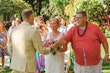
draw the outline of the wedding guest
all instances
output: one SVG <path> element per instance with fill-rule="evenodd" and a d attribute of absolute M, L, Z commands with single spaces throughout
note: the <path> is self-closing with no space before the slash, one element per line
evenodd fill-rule
<path fill-rule="evenodd" d="M 21 17 L 17 17 L 12 23 L 9 29 L 8 30 L 8 37 L 9 37 L 11 32 L 13 31 L 11 30 L 22 22 L 22 21 Z"/>
<path fill-rule="evenodd" d="M 1 72 L 5 71 L 5 67 L 4 64 L 5 60 L 5 56 L 8 55 L 9 57 L 9 55 L 7 51 L 6 44 L 7 46 L 7 31 L 4 25 L 6 25 L 4 23 L 0 21 L 0 55 L 2 62 L 2 69 L 0 71 Z"/>
<path fill-rule="evenodd" d="M 67 27 L 67 31 L 72 28 L 72 27 L 76 25 L 76 22 L 75 17 L 71 17 L 69 20 L 69 23 Z"/>
<path fill-rule="evenodd" d="M 51 32 L 52 31 L 50 27 L 50 21 L 48 20 L 47 19 L 46 23 L 48 31 L 49 32 Z"/>
<path fill-rule="evenodd" d="M 36 60 L 37 64 L 36 62 L 37 66 L 37 69 L 35 73 L 43 73 L 41 72 L 45 71 L 45 59 L 44 55 L 39 53 L 40 52 L 36 52 Z M 39 29 L 42 42 L 45 40 L 46 36 L 48 31 L 47 32 L 47 27 L 46 27 L 42 25 L 40 25 Z M 36 29 L 37 31 L 37 28 Z"/>
<path fill-rule="evenodd" d="M 40 28 L 40 33 L 42 41 L 44 41 L 48 32 L 47 27 L 45 25 L 41 25 Z"/>
<path fill-rule="evenodd" d="M 66 20 L 62 18 L 61 19 L 61 25 L 62 25 L 66 27 L 67 27 L 66 22 Z"/>
<path fill-rule="evenodd" d="M 44 22 L 44 18 L 41 16 L 37 16 L 36 18 L 35 16 L 34 24 L 35 28 L 38 28 L 38 30 L 41 25 L 47 26 L 46 25 Z"/>
<path fill-rule="evenodd" d="M 21 17 L 16 17 L 15 22 L 16 26 L 20 24 L 22 21 Z"/>
<path fill-rule="evenodd" d="M 62 24 L 62 18 L 59 16 L 54 17 L 57 18 L 59 21 L 59 28 L 58 29 L 59 31 L 64 33 L 64 35 L 67 31 L 67 26 L 66 28 L 65 24 Z"/>

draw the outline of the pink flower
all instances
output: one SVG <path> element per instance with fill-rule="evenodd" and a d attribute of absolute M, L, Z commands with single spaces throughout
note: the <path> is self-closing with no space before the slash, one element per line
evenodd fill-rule
<path fill-rule="evenodd" d="M 49 47 L 52 43 L 52 40 L 45 40 L 43 43 L 43 44 L 45 47 Z"/>

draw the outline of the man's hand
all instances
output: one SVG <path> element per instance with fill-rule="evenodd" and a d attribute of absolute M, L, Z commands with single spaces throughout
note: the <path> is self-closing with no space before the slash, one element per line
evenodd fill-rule
<path fill-rule="evenodd" d="M 51 51 L 55 50 L 54 49 L 53 44 L 50 45 Z"/>
<path fill-rule="evenodd" d="M 107 63 L 109 58 L 109 54 L 105 54 L 104 61 L 104 63 Z"/>

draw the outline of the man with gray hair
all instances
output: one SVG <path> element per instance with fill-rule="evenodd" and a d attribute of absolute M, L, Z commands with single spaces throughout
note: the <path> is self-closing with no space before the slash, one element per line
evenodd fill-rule
<path fill-rule="evenodd" d="M 41 38 L 39 33 L 36 29 L 31 26 L 32 24 L 33 26 L 34 16 L 33 11 L 30 9 L 24 9 L 22 12 L 22 14 L 23 22 L 19 25 L 14 28 L 11 33 L 9 38 L 8 49 L 9 47 L 9 52 L 11 56 L 12 61 L 11 62 L 11 67 L 13 70 L 13 72 L 11 73 L 34 73 L 36 69 L 36 51 L 37 51 L 43 54 L 47 54 L 52 50 L 49 48 L 47 49 L 46 47 L 45 50 L 41 41 Z"/>
<path fill-rule="evenodd" d="M 76 14 L 76 26 L 74 26 L 59 40 L 52 45 L 51 48 L 54 48 L 58 46 L 66 44 L 70 42 L 71 42 L 71 45 L 74 50 L 75 57 L 74 70 L 75 73 L 103 73 L 101 72 L 102 68 L 102 64 L 101 55 L 100 49 L 101 51 L 101 45 L 102 43 L 105 52 L 105 56 L 104 59 L 106 64 L 108 62 L 109 54 L 108 44 L 107 39 L 104 35 L 102 31 L 101 31 L 99 27 L 94 24 L 91 23 L 87 21 L 87 17 L 86 12 L 82 11 L 78 11 Z"/>

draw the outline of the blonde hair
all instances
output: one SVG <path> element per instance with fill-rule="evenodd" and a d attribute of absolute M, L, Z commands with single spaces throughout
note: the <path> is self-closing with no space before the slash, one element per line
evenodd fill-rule
<path fill-rule="evenodd" d="M 60 22 L 57 18 L 53 18 L 49 20 L 50 22 L 54 20 L 60 27 Z"/>
<path fill-rule="evenodd" d="M 40 16 L 35 17 L 35 21 L 38 22 L 39 19 L 43 19 L 44 20 L 42 16 L 38 15 Z"/>
<path fill-rule="evenodd" d="M 45 27 L 45 30 L 48 30 L 46 25 L 45 24 L 43 25 L 39 25 L 41 26 L 38 28 L 42 29 L 40 28 Z"/>
<path fill-rule="evenodd" d="M 2 29 L 5 31 L 7 31 L 5 27 L 5 23 L 1 21 L 0 22 L 1 24 L 2 22 Z"/>

